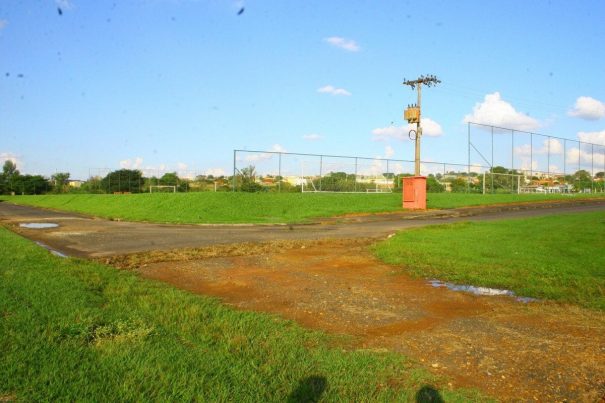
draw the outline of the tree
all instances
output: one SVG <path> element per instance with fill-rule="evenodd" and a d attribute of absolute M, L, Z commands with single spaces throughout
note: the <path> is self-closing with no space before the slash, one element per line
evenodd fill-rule
<path fill-rule="evenodd" d="M 64 193 L 67 191 L 70 174 L 69 172 L 58 172 L 51 176 L 53 182 L 54 192 L 59 193 Z"/>
<path fill-rule="evenodd" d="M 27 194 L 42 194 L 47 192 L 51 188 L 50 183 L 48 179 L 40 175 L 21 175 L 14 180 L 14 190 L 16 193 Z"/>
<path fill-rule="evenodd" d="M 591 175 L 588 171 L 584 170 L 579 170 L 573 174 L 571 178 L 571 181 L 577 191 L 582 191 L 585 189 L 592 189 L 592 179 Z"/>
<path fill-rule="evenodd" d="M 241 169 L 240 172 L 240 183 L 239 190 L 246 192 L 257 192 L 263 189 L 261 185 L 256 182 L 256 171 L 255 166 L 251 165 Z"/>
<path fill-rule="evenodd" d="M 142 172 L 138 170 L 120 169 L 122 170 L 113 171 L 107 174 L 101 181 L 101 187 L 106 193 L 123 192 L 140 193 L 142 188 Z"/>
<path fill-rule="evenodd" d="M 3 170 L 0 179 L 0 190 L 4 193 L 10 193 L 16 191 L 15 186 L 15 181 L 19 178 L 20 174 L 15 163 L 10 160 L 6 160 L 3 166 Z"/>
<path fill-rule="evenodd" d="M 438 181 L 433 174 L 429 174 L 427 178 L 426 184 L 427 192 L 432 193 L 440 193 L 445 191 L 445 186 Z"/>

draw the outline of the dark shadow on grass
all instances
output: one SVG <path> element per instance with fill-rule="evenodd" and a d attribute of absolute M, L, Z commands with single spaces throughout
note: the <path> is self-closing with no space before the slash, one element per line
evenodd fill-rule
<path fill-rule="evenodd" d="M 301 380 L 296 389 L 292 391 L 287 400 L 288 403 L 317 402 L 320 400 L 321 396 L 326 388 L 328 383 L 326 378 L 322 376 L 311 376 Z"/>
<path fill-rule="evenodd" d="M 416 393 L 415 400 L 418 403 L 444 403 L 444 401 L 438 390 L 431 386 L 425 385 Z"/>

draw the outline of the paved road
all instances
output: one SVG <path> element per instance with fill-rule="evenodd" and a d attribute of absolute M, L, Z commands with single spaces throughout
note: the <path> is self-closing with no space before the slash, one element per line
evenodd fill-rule
<path fill-rule="evenodd" d="M 209 245 L 276 240 L 303 240 L 327 238 L 353 238 L 364 237 L 381 238 L 401 229 L 462 221 L 480 221 L 529 217 L 576 212 L 605 211 L 605 199 L 569 203 L 549 203 L 481 208 L 469 208 L 421 213 L 399 213 L 325 220 L 321 223 L 308 225 L 174 225 L 110 221 L 75 214 L 15 205 L 0 201 L 0 222 L 26 237 L 44 244 L 66 255 L 80 257 L 97 257 L 153 250 L 165 250 L 188 247 L 200 247 Z M 59 227 L 47 229 L 23 229 L 18 225 L 27 222 L 56 223 Z"/>

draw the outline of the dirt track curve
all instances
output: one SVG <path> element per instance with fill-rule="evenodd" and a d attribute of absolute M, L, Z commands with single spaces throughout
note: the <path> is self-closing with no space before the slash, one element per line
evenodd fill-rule
<path fill-rule="evenodd" d="M 416 214 L 391 214 L 331 219 L 312 225 L 276 226 L 186 226 L 115 222 L 0 203 L 0 221 L 25 236 L 41 242 L 70 255 L 95 258 L 116 266 L 133 270 L 145 277 L 163 281 L 193 292 L 219 297 L 226 303 L 241 309 L 271 312 L 311 328 L 353 336 L 353 348 L 396 351 L 411 357 L 431 371 L 444 376 L 439 388 L 476 387 L 492 397 L 505 401 L 599 401 L 605 394 L 605 314 L 573 306 L 542 302 L 523 303 L 509 297 L 484 297 L 432 287 L 426 280 L 410 279 L 400 268 L 384 264 L 373 257 L 367 248 L 371 243 L 401 229 L 464 220 L 489 220 L 586 211 L 605 211 L 605 200 L 596 202 L 564 203 L 467 209 Z M 60 224 L 57 228 L 38 230 L 19 229 L 18 224 L 25 222 L 50 222 Z"/>

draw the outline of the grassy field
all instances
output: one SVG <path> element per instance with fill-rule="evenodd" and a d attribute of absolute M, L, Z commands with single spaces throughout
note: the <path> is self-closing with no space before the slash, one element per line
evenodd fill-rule
<path fill-rule="evenodd" d="M 173 223 L 254 223 L 303 222 L 314 218 L 364 212 L 371 213 L 401 210 L 401 194 L 352 194 L 250 193 L 205 193 L 106 195 L 79 194 L 75 195 L 3 196 L 0 199 L 18 204 L 30 205 L 76 212 L 107 218 L 135 221 L 147 221 Z M 565 200 L 590 197 L 590 195 L 542 195 L 534 194 L 512 195 L 487 195 L 442 193 L 428 195 L 428 207 L 438 209 L 493 204 L 564 199 Z"/>
<path fill-rule="evenodd" d="M 243 312 L 225 307 L 214 299 L 190 294 L 160 283 L 142 279 L 132 273 L 81 260 L 58 258 L 32 243 L 0 227 L 0 401 L 136 401 L 147 400 L 170 401 L 314 401 L 318 399 L 356 401 L 411 401 L 422 388 L 438 381 L 400 355 L 352 349 L 350 341 L 303 329 L 294 323 L 266 314 Z M 477 400 L 476 392 L 466 390 L 450 391 L 438 391 L 446 401 Z"/>
<path fill-rule="evenodd" d="M 569 302 L 605 311 L 605 254 L 603 250 L 605 243 L 605 212 L 597 212 L 493 222 L 458 223 L 404 231 L 374 247 L 375 254 L 388 263 L 402 265 L 405 271 L 419 277 L 443 279 L 456 283 L 511 289 L 518 295 Z"/>

